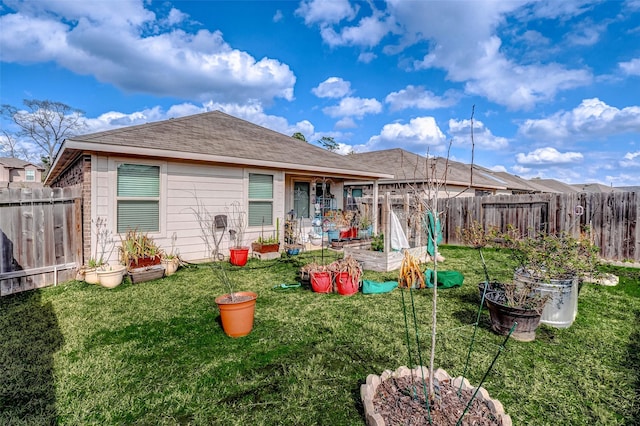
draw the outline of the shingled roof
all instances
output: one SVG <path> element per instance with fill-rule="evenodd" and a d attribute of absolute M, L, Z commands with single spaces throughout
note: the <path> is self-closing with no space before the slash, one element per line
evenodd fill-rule
<path fill-rule="evenodd" d="M 350 155 L 362 163 L 369 165 L 372 169 L 389 174 L 394 174 L 392 179 L 381 179 L 378 183 L 415 182 L 425 182 L 434 179 L 443 181 L 445 166 L 447 170 L 446 182 L 452 185 L 469 186 L 471 179 L 471 174 L 469 165 L 439 157 L 433 158 L 427 158 L 400 148 L 360 153 Z M 504 189 L 505 185 L 496 180 L 478 173 L 473 175 L 473 186 L 477 188 L 498 189 Z"/>
<path fill-rule="evenodd" d="M 343 175 L 350 178 L 362 178 L 373 179 L 388 176 L 353 160 L 351 157 L 333 153 L 304 141 L 299 140 L 218 111 L 199 114 L 79 136 L 65 140 L 56 158 L 50 174 L 47 178 L 48 182 L 64 169 L 79 152 L 111 153 L 135 155 L 150 158 L 166 158 L 248 166 L 276 168 L 293 171 Z"/>
<path fill-rule="evenodd" d="M 27 166 L 31 165 L 41 170 L 45 169 L 41 166 L 36 165 L 27 161 L 16 158 L 8 157 L 0 157 L 0 164 L 7 168 L 18 169 L 22 169 Z"/>

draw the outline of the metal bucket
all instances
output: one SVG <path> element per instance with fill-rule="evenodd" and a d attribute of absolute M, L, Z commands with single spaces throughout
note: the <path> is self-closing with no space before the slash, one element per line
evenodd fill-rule
<path fill-rule="evenodd" d="M 518 269 L 514 275 L 514 282 L 531 285 L 532 289 L 539 292 L 543 295 L 550 295 L 550 299 L 546 302 L 540 322 L 547 325 L 557 328 L 567 328 L 572 325 L 577 315 L 578 307 L 578 303 L 579 281 L 577 277 L 569 279 L 553 279 L 546 282 L 542 279 L 533 277 L 525 271 Z"/>

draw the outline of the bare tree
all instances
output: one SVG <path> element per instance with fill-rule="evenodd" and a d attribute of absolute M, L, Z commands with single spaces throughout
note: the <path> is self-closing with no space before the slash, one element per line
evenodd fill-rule
<path fill-rule="evenodd" d="M 83 120 L 84 111 L 73 108 L 63 103 L 46 100 L 24 100 L 23 102 L 27 109 L 23 110 L 11 105 L 4 104 L 1 108 L 2 115 L 12 120 L 20 130 L 14 135 L 30 139 L 41 151 L 41 156 L 44 163 L 50 165 L 51 161 L 65 138 L 75 135 L 85 127 Z"/>
<path fill-rule="evenodd" d="M 26 150 L 19 145 L 18 141 L 13 134 L 2 128 L 2 133 L 4 137 L 0 137 L 0 154 L 6 157 L 24 159 L 26 160 L 27 156 Z"/>

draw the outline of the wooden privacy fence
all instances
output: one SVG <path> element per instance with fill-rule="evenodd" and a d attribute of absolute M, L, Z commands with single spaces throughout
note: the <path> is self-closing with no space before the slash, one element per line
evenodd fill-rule
<path fill-rule="evenodd" d="M 503 195 L 476 197 L 440 198 L 438 211 L 443 213 L 444 218 L 442 228 L 444 244 L 461 244 L 459 230 L 471 226 L 476 221 L 482 224 L 485 230 L 494 227 L 501 231 L 506 231 L 509 225 L 517 229 L 521 235 L 530 235 L 540 232 L 556 233 L 565 232 L 577 237 L 588 228 L 592 242 L 600 248 L 600 257 L 609 260 L 630 260 L 640 263 L 640 192 L 619 192 L 615 193 L 538 194 L 516 195 Z M 418 220 L 423 213 L 421 205 L 414 198 L 407 195 L 394 195 L 384 194 L 379 198 L 378 232 L 387 229 L 385 211 L 390 207 L 398 216 L 403 223 L 410 243 L 423 244 L 426 237 L 418 228 Z M 364 198 L 359 201 L 369 205 L 373 200 Z"/>
<path fill-rule="evenodd" d="M 56 284 L 73 278 L 82 261 L 81 187 L 77 186 L 65 188 L 8 188 L 0 189 L 0 296 Z"/>
<path fill-rule="evenodd" d="M 491 196 L 443 199 L 438 210 L 445 212 L 446 218 L 443 228 L 443 241 L 449 244 L 461 244 L 457 230 L 471 225 L 475 221 L 479 221 L 486 229 L 493 226 L 504 232 L 509 224 L 519 230 L 522 235 L 530 235 L 539 231 L 553 233 L 565 232 L 577 237 L 588 228 L 593 243 L 599 247 L 601 257 L 610 260 L 627 260 L 640 261 L 640 198 L 637 192 L 610 193 L 543 194 Z"/>

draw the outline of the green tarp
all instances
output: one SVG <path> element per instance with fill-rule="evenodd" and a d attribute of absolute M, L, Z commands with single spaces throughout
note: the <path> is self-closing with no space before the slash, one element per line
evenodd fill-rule
<path fill-rule="evenodd" d="M 437 276 L 438 284 L 438 288 L 448 288 L 460 286 L 463 284 L 464 278 L 463 274 L 457 271 L 448 271 L 444 270 L 442 271 L 438 271 Z M 426 284 L 428 288 L 432 288 L 434 280 L 434 271 L 428 268 L 425 272 L 425 278 Z"/>
<path fill-rule="evenodd" d="M 398 282 L 395 281 L 379 282 L 368 280 L 363 280 L 362 290 L 363 294 L 377 294 L 390 292 L 398 286 Z"/>

